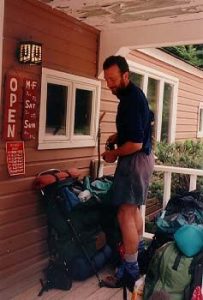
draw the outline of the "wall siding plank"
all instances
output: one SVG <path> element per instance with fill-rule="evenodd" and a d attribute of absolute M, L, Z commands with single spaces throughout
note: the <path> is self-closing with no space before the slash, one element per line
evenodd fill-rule
<path fill-rule="evenodd" d="M 12 289 L 20 278 L 20 273 L 27 274 L 28 278 L 34 276 L 33 271 L 37 265 L 35 277 L 42 269 L 42 263 L 48 256 L 46 238 L 47 234 L 46 225 L 46 217 L 42 209 L 38 193 L 33 190 L 33 181 L 39 172 L 52 168 L 66 169 L 72 167 L 80 168 L 81 177 L 89 174 L 91 158 L 97 155 L 96 145 L 90 148 L 43 150 L 38 150 L 38 137 L 36 133 L 36 140 L 25 142 L 25 156 L 26 160 L 25 169 L 25 175 L 10 177 L 7 169 L 5 147 L 5 141 L 1 140 L 0 147 L 0 249 L 0 290 L 4 290 L 4 295 L 16 293 Z M 77 20 L 34 0 L 6 0 L 5 7 L 3 70 L 3 80 L 2 95 L 4 96 L 5 80 L 7 74 L 16 75 L 20 78 L 21 93 L 23 78 L 28 78 L 41 82 L 41 66 L 22 65 L 17 62 L 16 51 L 19 41 L 31 39 L 42 43 L 43 51 L 43 67 L 49 68 L 89 78 L 96 78 L 98 61 L 98 52 L 100 32 L 90 26 L 83 24 Z M 21 94 L 18 119 L 18 140 L 21 140 L 23 103 Z M 3 126 L 3 114 L 1 109 L 0 122 L 0 134 L 2 134 Z M 2 102 L 4 110 L 4 97 Z M 38 96 L 40 100 L 40 88 Z"/>

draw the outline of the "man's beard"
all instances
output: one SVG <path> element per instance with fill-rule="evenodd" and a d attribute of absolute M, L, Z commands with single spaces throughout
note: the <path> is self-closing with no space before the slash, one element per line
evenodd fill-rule
<path fill-rule="evenodd" d="M 126 87 L 125 83 L 123 79 L 121 79 L 120 84 L 118 87 L 113 90 L 112 89 L 112 94 L 116 95 L 117 97 L 119 94 L 123 94 L 122 93 L 126 88 Z"/>

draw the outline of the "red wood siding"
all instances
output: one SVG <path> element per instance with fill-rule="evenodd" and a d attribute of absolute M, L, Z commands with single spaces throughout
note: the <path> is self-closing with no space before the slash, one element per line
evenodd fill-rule
<path fill-rule="evenodd" d="M 25 142 L 25 151 L 26 163 L 25 168 L 26 174 L 9 178 L 6 162 L 5 142 L 1 139 L 0 148 L 0 261 L 0 294 L 3 299 L 9 299 L 18 289 L 18 282 L 24 278 L 40 278 L 39 274 L 47 256 L 46 233 L 46 218 L 41 207 L 37 193 L 31 187 L 36 174 L 44 170 L 51 168 L 65 169 L 73 166 L 79 168 L 82 176 L 89 173 L 91 159 L 98 151 L 94 148 L 51 150 L 37 150 L 38 142 L 38 135 L 35 140 Z M 3 99 L 0 120 L 0 130 L 1 136 L 3 129 L 4 89 L 4 81 L 7 74 L 11 74 L 19 77 L 22 89 L 23 78 L 29 78 L 41 82 L 41 66 L 20 65 L 16 58 L 16 49 L 20 40 L 32 40 L 42 43 L 43 53 L 43 61 L 42 66 L 64 72 L 95 79 L 97 72 L 97 58 L 99 39 L 99 31 L 78 21 L 35 0 L 6 0 L 5 5 L 4 39 L 3 50 L 3 85 L 2 89 Z M 20 97 L 18 139 L 21 140 L 22 128 L 22 97 Z M 39 95 L 40 100 L 40 88 Z"/>

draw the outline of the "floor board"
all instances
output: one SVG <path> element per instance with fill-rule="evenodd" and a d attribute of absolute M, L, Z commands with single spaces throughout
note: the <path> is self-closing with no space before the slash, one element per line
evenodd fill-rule
<path fill-rule="evenodd" d="M 12 298 L 9 298 L 9 300 L 122 300 L 123 298 L 122 289 L 111 289 L 103 287 L 101 289 L 98 285 L 98 281 L 96 277 L 92 275 L 92 277 L 84 281 L 80 282 L 73 282 L 72 288 L 68 291 L 63 291 L 54 289 L 47 292 L 45 291 L 41 297 L 38 297 L 38 293 L 40 289 L 40 284 L 38 283 L 27 289 L 16 296 Z M 102 279 L 108 274 L 110 270 L 106 269 L 99 273 Z M 128 293 L 128 299 L 131 300 L 131 293 Z M 137 298 L 136 300 L 141 300 L 141 298 Z"/>

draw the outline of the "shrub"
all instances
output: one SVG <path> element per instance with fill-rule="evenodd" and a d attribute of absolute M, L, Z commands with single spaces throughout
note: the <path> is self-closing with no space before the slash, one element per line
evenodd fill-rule
<path fill-rule="evenodd" d="M 163 142 L 156 142 L 155 154 L 157 157 L 156 164 L 161 164 L 165 165 L 182 167 L 199 169 L 203 169 L 203 144 L 199 141 L 186 140 L 185 142 L 177 142 L 170 144 Z M 190 176 L 183 174 L 172 174 L 172 189 L 171 191 L 172 195 L 189 189 Z M 157 187 L 157 178 L 154 183 L 152 182 L 150 189 L 153 193 L 155 195 L 160 199 L 160 189 L 161 183 Z M 203 178 L 199 178 L 197 182 L 197 188 L 202 189 Z M 160 181 L 164 178 L 159 175 Z"/>

